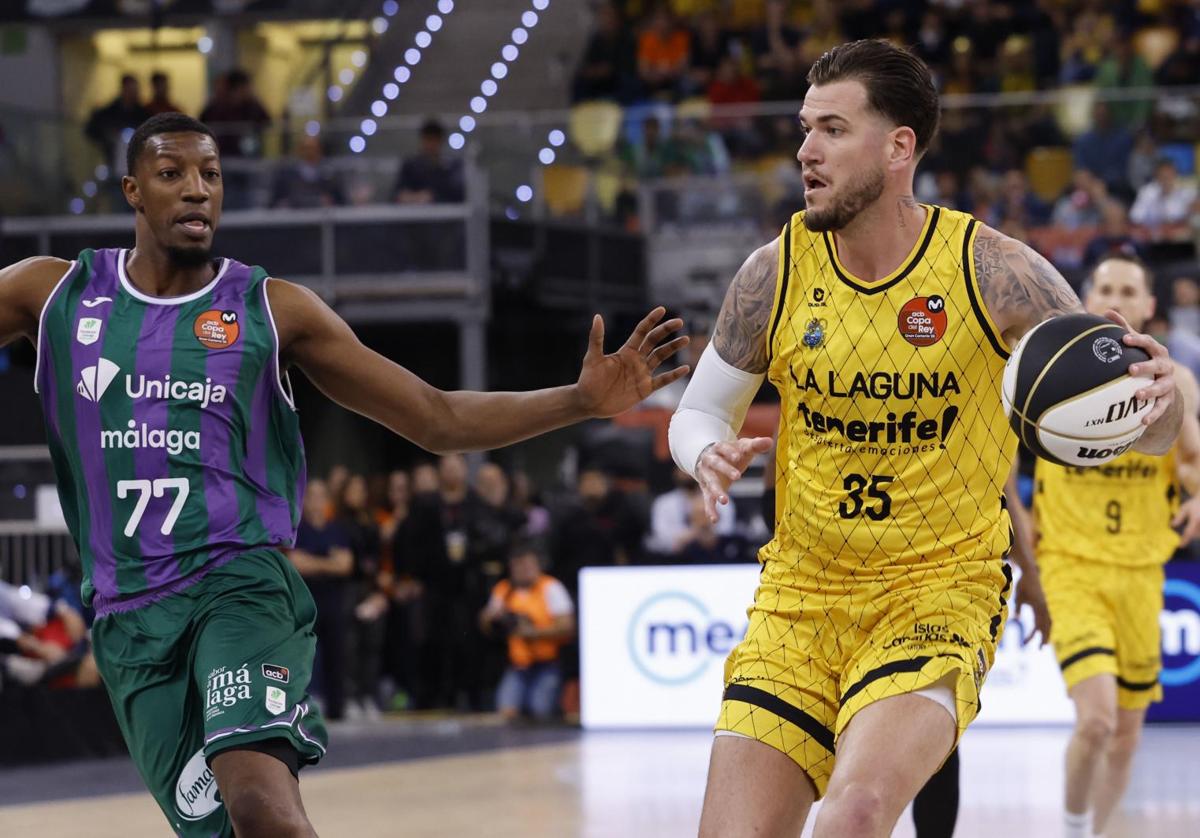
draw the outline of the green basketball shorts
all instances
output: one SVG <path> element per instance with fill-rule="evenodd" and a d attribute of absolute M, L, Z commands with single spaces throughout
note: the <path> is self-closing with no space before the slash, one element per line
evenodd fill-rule
<path fill-rule="evenodd" d="M 286 557 L 273 549 L 246 552 L 181 591 L 133 611 L 112 613 L 97 620 L 92 630 L 95 658 L 132 757 L 144 781 L 179 836 L 232 836 L 232 828 L 208 762 L 221 751 L 273 738 L 285 739 L 298 751 L 301 765 L 316 763 L 326 751 L 327 737 L 322 718 L 307 693 L 315 650 L 315 605 L 305 584 Z"/>

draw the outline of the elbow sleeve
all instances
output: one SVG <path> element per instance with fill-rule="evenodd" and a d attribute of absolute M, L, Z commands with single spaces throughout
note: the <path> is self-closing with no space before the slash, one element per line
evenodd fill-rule
<path fill-rule="evenodd" d="M 688 386 L 670 423 L 669 442 L 672 457 L 679 468 L 694 477 L 696 463 L 702 450 L 712 443 L 736 439 L 744 421 L 747 411 L 765 376 L 761 373 L 751 373 L 735 368 L 724 361 L 710 342 L 693 372 Z"/>

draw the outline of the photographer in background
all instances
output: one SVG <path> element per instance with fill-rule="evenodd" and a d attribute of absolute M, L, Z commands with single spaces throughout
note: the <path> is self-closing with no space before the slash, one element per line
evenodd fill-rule
<path fill-rule="evenodd" d="M 496 583 L 487 606 L 480 613 L 479 621 L 482 631 L 489 636 L 502 631 L 508 636 L 509 665 L 497 690 L 497 708 L 506 720 L 513 721 L 524 712 L 538 720 L 548 719 L 555 713 L 562 679 L 559 658 L 561 646 L 573 636 L 575 629 L 574 605 L 563 583 L 542 571 L 539 553 L 531 543 L 520 543 L 509 554 L 509 578 Z"/>

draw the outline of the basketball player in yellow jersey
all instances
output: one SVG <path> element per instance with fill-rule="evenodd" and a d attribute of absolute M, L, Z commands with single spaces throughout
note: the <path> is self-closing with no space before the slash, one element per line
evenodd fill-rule
<path fill-rule="evenodd" d="M 1130 452 L 1105 465 L 1091 468 L 1068 468 L 1040 461 L 1036 465 L 1034 508 L 1038 560 L 1054 627 L 1053 643 L 1077 717 L 1066 757 L 1065 835 L 1076 838 L 1087 835 L 1089 810 L 1094 834 L 1102 834 L 1125 789 L 1148 705 L 1161 698 L 1159 615 L 1163 606 L 1163 566 L 1178 546 L 1200 534 L 1200 489 L 1195 472 L 1200 463 L 1200 424 L 1196 420 L 1197 386 L 1190 372 L 1178 366 L 1176 377 L 1186 410 L 1178 441 L 1165 458 Z M 1153 279 L 1136 258 L 1118 257 L 1100 262 L 1084 287 L 1084 301 L 1090 313 L 1118 310 L 1136 330 L 1154 314 Z M 1192 497 L 1179 508 L 1177 483 Z"/>
<path fill-rule="evenodd" d="M 768 449 L 770 439 L 737 439 L 746 408 L 765 377 L 781 394 L 776 533 L 759 557 L 763 565 L 746 637 L 729 656 L 699 833 L 706 838 L 797 836 L 815 798 L 825 798 L 814 828 L 819 838 L 888 836 L 904 807 L 947 756 L 978 709 L 978 693 L 1003 625 L 1010 586 L 1002 557 L 1010 545 L 1009 520 L 1001 499 L 1017 445 L 1002 411 L 999 388 L 1008 347 L 1044 318 L 1082 309 L 1077 298 L 1054 268 L 1032 250 L 959 212 L 919 204 L 911 197 L 915 167 L 937 130 L 938 98 L 926 66 L 912 55 L 883 41 L 860 41 L 836 47 L 813 64 L 800 120 L 807 134 L 798 154 L 805 180 L 807 212 L 795 214 L 778 239 L 750 255 L 729 289 L 710 346 L 702 356 L 670 426 L 671 451 L 678 465 L 698 479 L 711 515 L 756 453 Z M 1153 376 L 1139 396 L 1157 398 L 1138 448 L 1156 454 L 1168 450 L 1182 420 L 1172 366 L 1164 348 L 1145 335 L 1130 334 L 1124 340 L 1151 353 L 1135 370 Z"/>

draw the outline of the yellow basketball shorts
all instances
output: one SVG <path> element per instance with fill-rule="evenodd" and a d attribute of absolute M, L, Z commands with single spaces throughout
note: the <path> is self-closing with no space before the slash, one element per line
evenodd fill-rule
<path fill-rule="evenodd" d="M 1161 651 L 1159 618 L 1163 605 L 1164 572 L 1162 566 L 1128 567 L 1098 562 L 1057 552 L 1048 552 L 1038 555 L 1042 581 L 1053 622 L 1052 642 L 1068 689 L 1096 674 L 1111 674 L 1117 678 L 1119 708 L 1139 710 L 1161 699 L 1162 689 L 1158 679 L 1161 667 Z"/>
<path fill-rule="evenodd" d="M 896 573 L 890 581 L 849 580 L 836 586 L 810 575 L 800 588 L 794 581 L 804 577 L 797 572 L 775 575 L 768 564 L 749 613 L 750 621 L 745 639 L 730 653 L 725 666 L 725 690 L 716 730 L 756 739 L 791 757 L 810 776 L 819 797 L 824 795 L 833 770 L 837 740 L 858 710 L 884 698 L 918 691 L 946 681 L 953 685 L 959 737 L 979 711 L 979 690 L 994 657 L 998 637 L 1006 620 L 1012 571 L 1000 558 L 988 561 L 961 562 L 952 569 L 915 565 Z"/>

